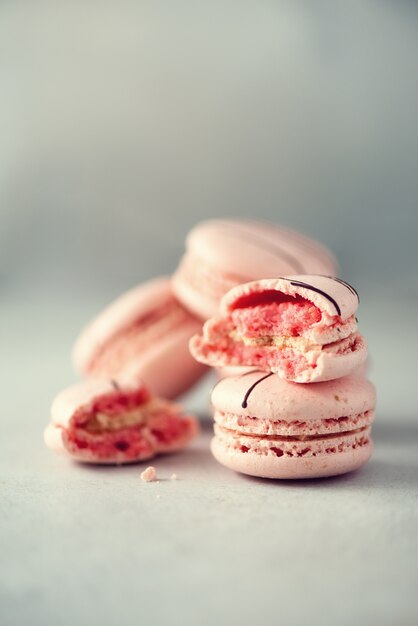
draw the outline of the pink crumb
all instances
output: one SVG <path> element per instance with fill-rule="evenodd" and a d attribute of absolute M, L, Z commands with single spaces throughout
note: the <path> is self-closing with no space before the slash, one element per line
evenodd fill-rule
<path fill-rule="evenodd" d="M 321 314 L 318 308 L 308 301 L 299 298 L 291 302 L 275 302 L 261 303 L 246 309 L 238 309 L 233 311 L 231 316 L 236 328 L 240 334 L 250 337 L 268 336 L 275 335 L 283 335 L 298 336 L 306 329 L 319 322 L 321 318 Z"/>
<path fill-rule="evenodd" d="M 157 480 L 157 473 L 155 467 L 151 466 L 148 466 L 141 474 L 141 479 L 145 482 L 153 482 Z"/>

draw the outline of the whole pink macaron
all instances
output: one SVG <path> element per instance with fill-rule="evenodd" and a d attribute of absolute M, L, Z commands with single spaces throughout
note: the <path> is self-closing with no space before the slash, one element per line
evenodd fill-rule
<path fill-rule="evenodd" d="M 216 459 L 229 468 L 242 473 L 265 478 L 295 479 L 312 478 L 338 475 L 357 469 L 368 461 L 372 453 L 371 424 L 373 420 L 376 400 L 374 386 L 362 376 L 348 376 L 335 380 L 312 385 L 289 383 L 270 373 L 255 371 L 240 376 L 227 378 L 217 384 L 212 393 L 215 424 L 215 436 L 210 447 Z"/>
<path fill-rule="evenodd" d="M 86 380 L 67 388 L 56 397 L 51 408 L 51 422 L 45 431 L 44 439 L 47 446 L 53 450 L 67 455 L 76 460 L 92 463 L 111 464 L 129 463 L 148 459 L 158 454 L 179 450 L 189 443 L 198 433 L 198 423 L 195 417 L 183 414 L 177 406 L 167 401 L 154 397 L 142 383 L 128 381 L 120 378 L 116 380 L 94 379 Z"/>
<path fill-rule="evenodd" d="M 219 220 L 203 221 L 189 232 L 186 242 L 186 251 L 172 280 L 173 290 L 181 302 L 191 311 L 205 320 L 217 314 L 221 297 L 236 285 L 264 278 L 273 278 L 280 275 L 295 274 L 324 274 L 335 275 L 338 269 L 337 262 L 329 250 L 315 241 L 294 231 L 273 224 L 248 220 Z"/>
<path fill-rule="evenodd" d="M 83 375 L 95 377 L 108 377 L 123 376 L 145 382 L 154 394 L 171 399 L 188 390 L 205 372 L 206 368 L 191 357 L 188 348 L 188 341 L 193 334 L 199 331 L 202 323 L 192 315 L 177 301 L 172 292 L 169 279 L 164 277 L 149 281 L 125 293 L 112 303 L 86 327 L 77 340 L 73 352 L 73 359 L 76 370 Z"/>
<path fill-rule="evenodd" d="M 313 275 L 299 275 L 257 281 L 235 287 L 222 298 L 221 305 L 221 314 L 207 321 L 203 327 L 203 336 L 197 335 L 191 340 L 190 349 L 195 358 L 201 362 L 216 367 L 250 366 L 277 373 L 281 378 L 295 382 L 318 382 L 342 377 L 356 370 L 367 358 L 367 344 L 357 330 L 357 321 L 355 315 L 359 301 L 357 293 L 348 283 L 332 277 Z"/>

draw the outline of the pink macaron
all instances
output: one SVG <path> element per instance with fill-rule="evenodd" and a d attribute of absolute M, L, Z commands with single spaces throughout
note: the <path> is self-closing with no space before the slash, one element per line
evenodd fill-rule
<path fill-rule="evenodd" d="M 158 278 L 141 285 L 122 295 L 89 324 L 76 341 L 73 353 L 73 360 L 77 371 L 87 376 L 98 377 L 126 376 L 133 379 L 144 381 L 154 394 L 167 398 L 174 398 L 189 389 L 205 372 L 206 368 L 192 359 L 188 349 L 189 338 L 200 329 L 201 323 L 181 305 L 173 295 L 168 278 Z"/>
<path fill-rule="evenodd" d="M 242 473 L 265 478 L 298 479 L 332 476 L 352 471 L 366 463 L 372 452 L 371 429 L 376 403 L 374 386 L 362 376 L 351 375 L 335 380 L 314 384 L 297 384 L 285 381 L 272 373 L 255 371 L 243 375 L 224 379 L 217 384 L 212 393 L 215 424 L 215 436 L 210 447 L 216 459 L 229 468 Z"/>
<path fill-rule="evenodd" d="M 217 314 L 220 301 L 223 295 L 236 285 L 264 278 L 273 278 L 281 275 L 294 274 L 320 274 L 335 275 L 338 270 L 336 260 L 330 251 L 315 241 L 296 232 L 272 224 L 247 220 L 213 220 L 200 223 L 189 233 L 186 242 L 186 251 L 172 280 L 173 289 L 179 300 L 191 311 L 205 320 Z"/>
<path fill-rule="evenodd" d="M 304 383 L 324 381 L 342 377 L 356 370 L 367 358 L 367 344 L 357 330 L 357 321 L 355 315 L 359 301 L 357 293 L 349 284 L 337 278 L 314 275 L 299 275 L 257 281 L 235 287 L 222 298 L 221 305 L 221 314 L 205 323 L 202 336 L 197 335 L 191 340 L 190 349 L 195 358 L 201 362 L 216 367 L 252 366 L 262 370 L 274 372 L 285 380 Z"/>
<path fill-rule="evenodd" d="M 141 383 L 129 381 L 120 378 L 111 380 L 99 379 L 90 379 L 71 386 L 60 393 L 55 399 L 51 408 L 51 422 L 45 431 L 44 437 L 46 445 L 54 451 L 63 453 L 76 460 L 92 463 L 111 464 L 129 463 L 148 459 L 158 454 L 176 451 L 188 444 L 198 434 L 198 423 L 195 417 L 183 414 L 177 406 L 167 401 L 152 396 L 148 389 Z"/>

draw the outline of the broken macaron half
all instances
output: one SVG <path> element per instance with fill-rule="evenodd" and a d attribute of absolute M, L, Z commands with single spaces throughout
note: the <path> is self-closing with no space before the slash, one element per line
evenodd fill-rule
<path fill-rule="evenodd" d="M 158 454 L 176 451 L 187 445 L 198 433 L 198 421 L 194 416 L 183 413 L 177 405 L 152 395 L 142 382 L 120 379 L 89 379 L 67 388 L 57 395 L 51 407 L 51 422 L 45 430 L 44 438 L 46 445 L 54 451 L 63 453 L 78 461 L 106 464 L 119 464 L 136 462 L 151 458 Z"/>
<path fill-rule="evenodd" d="M 256 281 L 234 287 L 222 298 L 219 316 L 210 319 L 204 324 L 202 335 L 196 335 L 191 339 L 190 349 L 197 361 L 216 367 L 245 366 L 276 373 L 284 380 L 306 383 L 337 379 L 350 373 L 363 364 L 367 356 L 367 343 L 357 329 L 357 320 L 355 316 L 359 302 L 358 294 L 352 286 L 338 278 L 319 275 L 297 275 Z"/>

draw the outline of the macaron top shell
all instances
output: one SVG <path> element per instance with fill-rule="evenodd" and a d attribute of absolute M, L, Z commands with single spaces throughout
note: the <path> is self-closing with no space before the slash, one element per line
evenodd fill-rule
<path fill-rule="evenodd" d="M 322 312 L 331 317 L 339 316 L 343 321 L 354 315 L 358 307 L 359 301 L 358 294 L 352 286 L 338 278 L 319 275 L 294 275 L 273 279 L 268 279 L 255 281 L 240 285 L 232 289 L 221 299 L 221 312 L 225 315 L 236 309 L 249 306 L 256 301 L 260 302 L 262 295 L 274 292 L 294 297 L 299 296 L 311 302 Z"/>
<path fill-rule="evenodd" d="M 303 384 L 284 381 L 276 375 L 258 371 L 254 371 L 240 376 L 222 379 L 213 389 L 211 399 L 215 411 L 237 415 L 249 415 L 265 420 L 277 420 L 290 421 L 301 420 L 305 422 L 337 418 L 343 416 L 356 415 L 375 409 L 376 397 L 374 385 L 363 377 L 355 375 L 349 375 L 339 379 L 313 384 Z"/>
<path fill-rule="evenodd" d="M 338 264 L 331 252 L 317 242 L 294 231 L 272 224 L 249 220 L 210 220 L 198 224 L 189 234 L 186 241 L 187 251 L 195 255 L 200 259 L 223 272 L 234 274 L 242 282 L 263 277 L 275 277 L 279 274 L 296 273 L 318 273 L 333 274 L 337 272 Z"/>
<path fill-rule="evenodd" d="M 81 408 L 88 408 L 97 398 L 119 393 L 131 393 L 135 392 L 143 398 L 144 403 L 148 401 L 151 397 L 147 388 L 136 381 L 134 382 L 119 377 L 118 380 L 98 379 L 91 378 L 87 380 L 77 383 L 61 391 L 55 398 L 51 407 L 51 420 L 53 424 L 67 428 L 76 412 Z"/>

